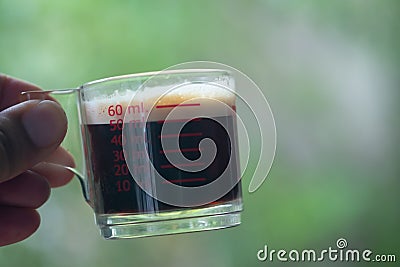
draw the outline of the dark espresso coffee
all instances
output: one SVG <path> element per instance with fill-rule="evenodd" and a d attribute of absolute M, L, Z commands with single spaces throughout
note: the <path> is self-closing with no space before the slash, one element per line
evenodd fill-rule
<path fill-rule="evenodd" d="M 213 112 L 213 107 L 209 107 L 211 114 L 216 116 L 207 118 L 201 117 L 191 119 L 176 135 L 162 134 L 162 128 L 167 124 L 173 128 L 179 128 L 180 123 L 177 121 L 164 119 L 169 110 L 179 105 L 178 99 L 158 106 L 162 112 L 151 114 L 150 120 L 140 125 L 131 124 L 131 126 L 146 130 L 145 140 L 139 135 L 133 135 L 128 138 L 136 139 L 140 142 L 146 141 L 146 151 L 133 151 L 130 157 L 139 161 L 143 157 L 148 157 L 156 170 L 169 182 L 186 187 L 196 187 L 205 185 L 214 181 L 224 172 L 230 176 L 234 181 L 238 181 L 240 174 L 238 166 L 236 120 L 235 114 L 225 114 L 218 111 Z M 100 214 L 118 214 L 122 213 L 139 214 L 154 213 L 168 211 L 177 211 L 187 209 L 163 203 L 149 195 L 135 182 L 132 175 L 140 175 L 147 169 L 139 164 L 129 171 L 123 150 L 122 125 L 122 119 L 125 112 L 147 113 L 143 104 L 131 105 L 122 103 L 113 105 L 105 105 L 101 109 L 107 116 L 102 118 L 92 117 L 90 123 L 86 125 L 88 132 L 88 139 L 91 155 L 90 163 L 95 186 L 93 190 L 96 201 L 96 212 Z M 212 163 L 200 171 L 193 172 L 183 170 L 170 163 L 166 155 L 181 152 L 185 158 L 193 161 L 200 157 L 199 145 L 201 141 L 206 138 L 212 139 L 216 147 L 216 154 Z M 239 182 L 227 194 L 215 201 L 199 208 L 228 203 L 241 197 L 241 186 Z M 162 148 L 162 140 L 175 137 L 179 139 L 179 151 Z M 207 100 L 201 104 L 206 107 Z M 203 162 L 196 162 L 198 166 Z"/>
<path fill-rule="evenodd" d="M 110 125 L 88 125 L 91 142 L 105 144 L 97 151 L 92 151 L 92 165 L 95 182 L 99 184 L 96 196 L 102 199 L 97 209 L 101 213 L 145 213 L 149 212 L 181 209 L 177 207 L 171 206 L 154 199 L 141 189 L 133 179 L 125 161 L 120 141 L 121 130 L 110 132 Z M 211 138 L 217 146 L 217 154 L 213 163 L 205 169 L 199 172 L 191 172 L 183 171 L 171 165 L 166 158 L 166 153 L 174 153 L 174 151 L 164 151 L 161 147 L 161 128 L 164 123 L 156 122 L 148 122 L 146 128 L 151 134 L 148 149 L 152 163 L 160 174 L 172 183 L 187 187 L 201 186 L 213 181 L 221 175 L 226 169 L 235 180 L 238 176 L 235 158 L 230 162 L 231 153 L 237 153 L 236 148 L 232 146 L 225 130 L 217 123 L 210 119 L 202 119 L 189 122 L 181 131 L 180 144 L 181 151 L 186 158 L 193 160 L 199 158 L 198 144 L 204 138 Z M 230 192 L 216 202 L 228 202 L 240 197 L 240 186 L 238 183 Z M 226 117 L 227 122 L 231 121 L 233 117 Z M 138 168 L 138 172 L 142 169 Z"/>

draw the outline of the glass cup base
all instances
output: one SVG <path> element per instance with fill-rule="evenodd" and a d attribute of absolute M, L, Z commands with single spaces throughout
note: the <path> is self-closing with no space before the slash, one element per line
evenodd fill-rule
<path fill-rule="evenodd" d="M 184 233 L 219 229 L 236 226 L 241 223 L 241 217 L 240 213 L 242 209 L 242 205 L 240 201 L 234 201 L 237 203 L 222 204 L 209 207 L 183 211 L 173 211 L 156 214 L 116 214 L 96 215 L 96 221 L 99 226 L 101 235 L 106 239 L 123 239 L 143 237 L 164 235 Z"/>

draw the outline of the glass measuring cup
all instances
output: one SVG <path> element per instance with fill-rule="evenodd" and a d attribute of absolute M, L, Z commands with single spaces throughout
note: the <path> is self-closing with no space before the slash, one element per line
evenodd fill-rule
<path fill-rule="evenodd" d="M 242 207 L 239 162 L 238 157 L 234 81 L 229 72 L 222 70 L 190 69 L 127 75 L 108 78 L 87 83 L 76 89 L 45 91 L 32 91 L 22 93 L 25 99 L 43 99 L 49 96 L 59 99 L 69 118 L 69 127 L 67 135 L 77 147 L 76 153 L 83 155 L 83 160 L 76 169 L 68 168 L 75 173 L 80 180 L 85 198 L 94 211 L 96 222 L 100 229 L 101 235 L 107 239 L 118 239 L 190 232 L 224 228 L 240 224 L 240 214 Z M 67 102 L 61 98 L 68 98 Z"/>

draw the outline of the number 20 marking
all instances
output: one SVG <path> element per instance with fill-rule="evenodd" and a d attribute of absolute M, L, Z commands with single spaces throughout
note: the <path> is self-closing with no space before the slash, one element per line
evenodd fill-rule
<path fill-rule="evenodd" d="M 114 166 L 115 170 L 114 175 L 117 176 L 124 176 L 129 175 L 129 170 L 127 166 L 127 164 L 120 164 L 122 165 L 115 164 Z"/>

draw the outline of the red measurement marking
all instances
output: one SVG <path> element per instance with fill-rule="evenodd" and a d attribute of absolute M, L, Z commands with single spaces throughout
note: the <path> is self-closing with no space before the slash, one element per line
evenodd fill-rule
<path fill-rule="evenodd" d="M 174 183 L 189 182 L 193 182 L 206 181 L 207 179 L 203 177 L 198 177 L 200 178 L 188 178 L 178 179 L 170 180 L 168 181 Z M 165 183 L 169 183 L 166 181 L 162 182 Z"/>
<path fill-rule="evenodd" d="M 233 105 L 232 108 L 235 112 L 236 110 L 236 105 Z"/>
<path fill-rule="evenodd" d="M 182 167 L 199 166 L 204 165 L 204 163 L 200 162 L 196 162 L 194 163 L 178 164 L 174 165 L 168 164 L 159 166 L 163 169 L 170 168 L 178 167 Z"/>
<path fill-rule="evenodd" d="M 224 202 L 222 201 L 215 201 L 208 204 L 211 205 L 216 205 Z"/>
<path fill-rule="evenodd" d="M 184 148 L 184 149 L 168 150 L 159 150 L 160 154 L 169 153 L 184 152 L 198 152 L 199 150 L 199 148 Z"/>
<path fill-rule="evenodd" d="M 182 122 L 194 122 L 194 121 L 196 122 L 201 120 L 201 118 L 196 118 L 192 119 L 184 119 L 168 120 L 160 120 L 156 122 L 160 124 L 163 123 L 167 123 Z"/>
<path fill-rule="evenodd" d="M 189 103 L 185 104 L 177 104 L 161 105 L 157 105 L 156 108 L 165 108 L 180 107 L 187 107 L 200 106 L 200 103 Z"/>
<path fill-rule="evenodd" d="M 164 138 L 181 137 L 187 137 L 202 136 L 203 133 L 201 132 L 196 132 L 192 133 L 187 133 L 175 134 L 171 134 L 159 135 L 158 138 Z"/>

